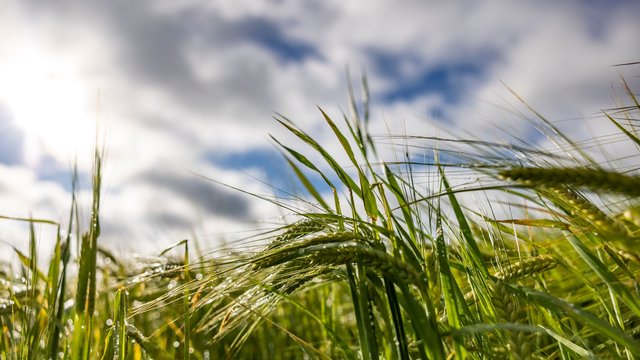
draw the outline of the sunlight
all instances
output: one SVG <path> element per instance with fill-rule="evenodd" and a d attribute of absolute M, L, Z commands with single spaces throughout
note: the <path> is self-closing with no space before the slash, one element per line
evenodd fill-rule
<path fill-rule="evenodd" d="M 77 61 L 71 58 L 45 52 L 33 46 L 24 46 L 16 49 L 7 57 L 0 59 L 0 79 L 0 102 L 8 113 L 12 122 L 24 133 L 23 161 L 31 165 L 36 165 L 43 156 L 50 156 L 62 162 L 68 162 L 78 154 L 86 151 L 95 140 L 95 105 L 91 107 L 91 99 L 86 85 L 79 73 Z"/>

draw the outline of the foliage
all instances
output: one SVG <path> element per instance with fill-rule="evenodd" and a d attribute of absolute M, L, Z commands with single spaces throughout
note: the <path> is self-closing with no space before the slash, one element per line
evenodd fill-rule
<path fill-rule="evenodd" d="M 321 109 L 320 114 L 340 145 L 344 154 L 332 154 L 310 135 L 282 116 L 276 119 L 305 145 L 311 156 L 275 140 L 311 200 L 291 204 L 283 199 L 270 200 L 298 213 L 299 221 L 260 235 L 256 252 L 227 250 L 205 256 L 189 254 L 189 241 L 182 241 L 138 268 L 121 262 L 100 245 L 101 155 L 96 152 L 93 185 L 93 203 L 88 230 L 81 232 L 75 196 L 71 199 L 69 226 L 65 232 L 53 221 L 9 218 L 31 224 L 29 255 L 15 251 L 23 264 L 19 274 L 4 273 L 0 298 L 0 357 L 9 359 L 40 358 L 80 359 L 267 358 L 340 358 L 351 359 L 408 358 L 515 359 L 640 358 L 640 297 L 637 278 L 640 273 L 640 209 L 637 199 L 640 180 L 636 170 L 608 168 L 540 116 L 535 120 L 559 146 L 558 152 L 472 140 L 401 137 L 407 147 L 410 140 L 421 142 L 421 150 L 429 157 L 390 162 L 377 160 L 386 151 L 368 132 L 368 94 L 360 112 L 350 89 L 350 114 L 340 126 Z M 635 129 L 640 107 L 632 91 L 624 84 L 631 104 L 603 116 L 619 130 L 618 138 L 640 145 Z M 35 226 L 57 226 L 58 236 L 47 270 L 37 268 Z M 472 184 L 460 182 L 460 176 L 479 179 Z M 495 195 L 503 202 L 477 201 Z M 182 253 L 179 259 L 168 257 L 169 251 Z M 349 165 L 341 164 L 336 155 L 345 156 Z M 477 208 L 464 205 L 475 199 Z"/>

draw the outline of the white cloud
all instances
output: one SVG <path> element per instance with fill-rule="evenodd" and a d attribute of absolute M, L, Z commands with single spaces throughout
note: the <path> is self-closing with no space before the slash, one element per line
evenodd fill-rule
<path fill-rule="evenodd" d="M 590 6 L 577 1 L 561 4 L 549 1 L 533 4 L 494 2 L 408 2 L 270 1 L 206 1 L 184 0 L 167 2 L 93 2 L 79 5 L 71 1 L 45 6 L 28 1 L 10 7 L 0 17 L 0 74 L 37 81 L 51 88 L 32 99 L 23 94 L 16 100 L 17 85 L 0 86 L 0 106 L 29 132 L 17 110 L 31 99 L 34 105 L 21 108 L 48 112 L 53 121 L 37 128 L 47 147 L 25 149 L 40 159 L 27 166 L 3 167 L 4 179 L 23 179 L 0 191 L 5 198 L 6 212 L 24 214 L 24 208 L 58 218 L 55 208 L 66 210 L 68 195 L 61 185 L 37 179 L 40 164 L 51 157 L 60 169 L 72 161 L 68 151 L 58 150 L 75 138 L 91 139 L 80 146 L 89 149 L 95 137 L 91 128 L 83 129 L 68 118 L 82 119 L 83 126 L 99 118 L 108 148 L 104 199 L 105 241 L 128 245 L 156 243 L 167 244 L 191 234 L 193 228 L 209 235 L 248 227 L 246 222 L 272 218 L 277 211 L 259 200 L 246 200 L 251 210 L 233 215 L 216 213 L 176 189 L 176 185 L 189 186 L 184 176 L 191 170 L 247 190 L 267 193 L 272 190 L 239 173 L 237 168 L 222 169 L 206 162 L 207 153 L 229 154 L 270 147 L 267 133 L 302 147 L 270 118 L 275 111 L 293 119 L 346 162 L 315 106 L 320 105 L 340 124 L 340 108 L 347 111 L 344 66 L 349 65 L 354 76 L 366 67 L 373 98 L 372 131 L 377 134 L 394 133 L 446 135 L 445 131 L 487 139 L 504 138 L 489 122 L 518 133 L 526 128 L 513 120 L 519 117 L 503 108 L 521 107 L 498 81 L 502 80 L 550 119 L 575 118 L 611 106 L 609 83 L 615 80 L 617 70 L 608 65 L 636 60 L 639 6 L 629 1 L 617 6 Z M 410 86 L 423 76 L 452 64 L 474 65 L 478 73 L 451 75 L 463 78 L 452 86 L 457 101 L 451 102 L 436 91 L 417 93 L 406 99 L 399 97 L 390 103 L 383 103 L 384 95 Z M 84 151 L 78 163 L 85 174 L 90 170 L 91 151 Z M 65 138 L 54 133 L 67 127 L 83 132 Z M 299 58 L 287 60 L 278 51 L 300 51 Z M 168 182 L 156 183 L 144 174 L 162 174 Z M 430 123 L 435 108 L 440 110 L 436 123 L 442 130 Z M 61 99 L 46 107 L 42 106 L 55 95 Z M 59 82 L 47 80 L 47 72 L 58 76 Z M 59 92 L 64 88 L 75 88 L 77 94 Z M 27 57 L 22 50 L 26 45 L 34 51 Z M 39 60 L 26 67 L 24 58 Z M 575 124 L 569 128 L 585 135 Z M 33 84 L 22 84 L 23 93 Z M 605 131 L 595 124 L 595 133 Z"/>
<path fill-rule="evenodd" d="M 71 199 L 70 195 L 59 185 L 53 182 L 40 180 L 36 177 L 32 169 L 21 166 L 7 166 L 0 164 L 0 196 L 2 200 L 0 204 L 0 216 L 51 220 L 56 222 L 61 223 L 67 218 Z M 29 241 L 29 232 L 28 223 L 16 220 L 0 219 L 0 246 L 1 252 L 0 261 L 13 258 L 13 250 L 9 247 L 14 247 L 23 252 L 28 251 Z M 35 224 L 37 238 L 40 244 L 40 255 L 47 254 L 55 241 L 56 227 L 51 225 Z"/>

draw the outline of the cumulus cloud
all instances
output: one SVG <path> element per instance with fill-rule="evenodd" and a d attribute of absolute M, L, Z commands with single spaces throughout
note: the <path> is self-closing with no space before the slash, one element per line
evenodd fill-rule
<path fill-rule="evenodd" d="M 620 71 L 611 64 L 637 60 L 640 5 L 635 2 L 540 1 L 535 3 L 384 1 L 355 2 L 331 1 L 218 1 L 182 0 L 166 2 L 97 1 L 44 3 L 29 0 L 10 4 L 0 18 L 0 75 L 17 80 L 9 85 L 0 85 L 0 162 L 4 176 L 0 193 L 7 201 L 3 212 L 24 213 L 23 206 L 58 218 L 53 205 L 65 209 L 69 188 L 65 173 L 79 152 L 78 163 L 87 184 L 96 123 L 107 146 L 104 211 L 105 236 L 121 246 L 134 238 L 145 244 L 191 236 L 197 227 L 201 235 L 245 227 L 279 213 L 265 203 L 203 181 L 190 173 L 195 172 L 256 192 L 268 193 L 276 191 L 244 173 L 285 188 L 291 178 L 273 164 L 277 157 L 267 137 L 268 132 L 299 146 L 271 118 L 274 112 L 282 113 L 309 131 L 328 149 L 340 153 L 338 143 L 322 123 L 316 104 L 338 120 L 345 105 L 344 65 L 349 65 L 353 74 L 367 70 L 373 101 L 371 129 L 375 134 L 454 134 L 491 140 L 505 137 L 496 128 L 534 138 L 519 112 L 525 110 L 500 82 L 501 80 L 552 120 L 589 118 L 612 103 L 610 85 Z M 580 137 L 588 131 L 578 120 L 565 127 Z M 606 132 L 606 125 L 594 123 L 591 131 Z M 44 114 L 51 118 L 48 122 L 33 118 Z M 74 146 L 67 146 L 75 139 L 84 140 Z"/>
<path fill-rule="evenodd" d="M 238 219 L 246 219 L 250 213 L 250 208 L 247 200 L 241 193 L 228 190 L 230 189 L 221 188 L 194 176 L 177 175 L 171 172 L 152 170 L 150 173 L 142 174 L 136 178 L 136 181 L 148 184 L 155 188 L 165 189 L 170 192 L 187 200 L 194 205 L 204 210 L 208 213 Z"/>

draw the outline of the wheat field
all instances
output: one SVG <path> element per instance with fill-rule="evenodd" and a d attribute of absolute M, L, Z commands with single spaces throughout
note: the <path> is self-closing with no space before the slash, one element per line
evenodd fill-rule
<path fill-rule="evenodd" d="M 600 139 L 577 143 L 556 129 L 549 119 L 533 117 L 559 147 L 547 149 L 466 139 L 448 142 L 435 138 L 399 138 L 399 143 L 419 143 L 424 159 L 379 160 L 386 139 L 367 133 L 368 105 L 349 97 L 353 115 L 338 123 L 321 110 L 319 114 L 342 147 L 342 154 L 333 154 L 295 123 L 281 116 L 276 120 L 305 146 L 296 149 L 279 139 L 274 139 L 304 192 L 293 199 L 266 198 L 294 214 L 298 220 L 247 238 L 241 249 L 232 247 L 201 255 L 188 240 L 181 241 L 135 269 L 102 246 L 100 218 L 102 152 L 96 151 L 93 172 L 93 203 L 88 224 L 78 223 L 78 206 L 73 196 L 67 228 L 49 220 L 3 217 L 3 221 L 27 222 L 31 227 L 29 253 L 16 253 L 21 269 L 5 269 L 0 278 L 0 359 L 284 359 L 640 359 L 640 201 L 640 154 L 630 158 L 631 168 L 617 168 L 615 159 L 602 161 L 589 152 Z M 640 115 L 639 100 L 623 80 L 624 101 L 601 117 L 617 129 L 616 140 L 640 147 L 637 127 Z M 57 226 L 58 234 L 47 268 L 38 267 L 36 225 Z"/>

